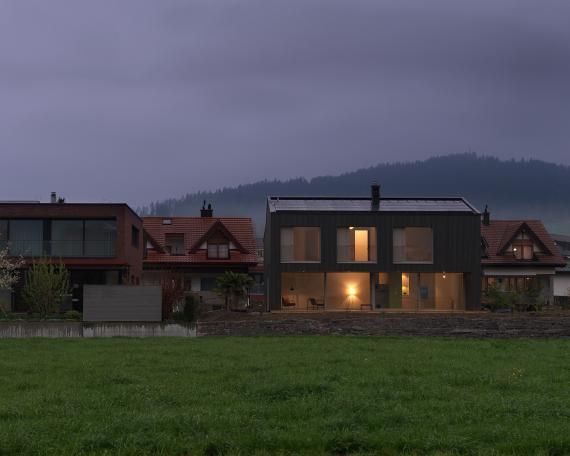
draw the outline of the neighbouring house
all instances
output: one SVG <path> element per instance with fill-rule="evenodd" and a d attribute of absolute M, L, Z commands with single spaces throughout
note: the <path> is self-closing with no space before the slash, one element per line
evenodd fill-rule
<path fill-rule="evenodd" d="M 482 289 L 484 290 L 493 285 L 506 292 L 523 292 L 530 289 L 539 290 L 545 304 L 552 304 L 553 299 L 552 280 L 557 268 L 564 267 L 566 263 L 554 241 L 540 220 L 492 220 L 489 212 L 486 207 L 482 217 L 481 228 L 481 237 Z"/>
<path fill-rule="evenodd" d="M 72 291 L 71 305 L 74 310 L 83 311 L 83 284 L 140 284 L 142 272 L 143 244 L 142 240 L 143 226 L 141 218 L 126 204 L 97 203 L 67 203 L 52 192 L 51 203 L 31 202 L 0 202 L 0 248 L 8 247 L 10 255 L 24 258 L 27 267 L 39 259 L 46 258 L 63 263 L 70 271 Z M 25 273 L 13 293 L 4 293 L 4 299 L 9 301 L 12 311 L 27 311 L 21 296 Z"/>
<path fill-rule="evenodd" d="M 143 267 L 143 284 L 160 284 L 164 277 L 174 275 L 183 279 L 185 291 L 198 295 L 202 302 L 211 308 L 220 308 L 224 301 L 215 291 L 217 277 L 227 271 L 231 271 L 250 274 L 259 282 L 262 278 L 256 268 L 258 261 L 255 233 L 252 219 L 243 217 L 214 217 L 213 210 L 211 206 L 202 208 L 200 217 L 143 217 L 146 240 L 146 249 Z"/>
<path fill-rule="evenodd" d="M 370 197 L 268 197 L 267 204 L 264 256 L 267 309 L 275 311 L 338 310 L 372 310 L 391 309 L 415 311 L 450 311 L 480 308 L 480 240 L 480 213 L 463 198 L 380 198 L 380 185 L 372 184 Z"/>
<path fill-rule="evenodd" d="M 566 235 L 551 234 L 552 237 L 559 248 L 566 264 L 564 266 L 556 268 L 555 274 L 552 279 L 552 285 L 554 304 L 559 305 L 570 306 L 570 236 Z"/>

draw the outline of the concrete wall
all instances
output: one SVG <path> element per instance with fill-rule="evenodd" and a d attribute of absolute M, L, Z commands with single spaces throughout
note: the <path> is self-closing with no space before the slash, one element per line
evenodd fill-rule
<path fill-rule="evenodd" d="M 53 338 L 86 337 L 84 338 L 110 337 L 196 337 L 196 325 L 152 323 L 92 323 L 70 322 L 0 322 L 0 339 L 13 338 L 32 338 L 36 337 Z"/>
<path fill-rule="evenodd" d="M 158 322 L 162 320 L 162 295 L 160 286 L 135 286 L 113 285 L 84 285 L 83 320 L 87 322 L 108 321 L 123 322 L 135 322 L 151 321 Z"/>

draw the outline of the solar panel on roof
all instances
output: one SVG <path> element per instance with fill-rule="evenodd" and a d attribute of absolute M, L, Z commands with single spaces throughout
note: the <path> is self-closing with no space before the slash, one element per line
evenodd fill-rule
<path fill-rule="evenodd" d="M 270 209 L 273 211 L 332 211 L 386 211 L 390 212 L 395 211 L 418 212 L 426 211 L 439 212 L 469 212 L 473 213 L 477 212 L 462 199 L 385 199 L 381 200 L 380 204 L 378 209 L 373 209 L 371 199 L 317 199 L 273 198 L 269 200 Z"/>

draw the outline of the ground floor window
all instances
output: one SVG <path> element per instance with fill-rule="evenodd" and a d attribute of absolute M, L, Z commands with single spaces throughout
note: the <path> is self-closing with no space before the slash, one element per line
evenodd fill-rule
<path fill-rule="evenodd" d="M 370 273 L 350 272 L 335 272 L 326 274 L 326 307 L 330 310 L 360 310 L 366 308 L 371 309 L 371 290 Z"/>
<path fill-rule="evenodd" d="M 282 273 L 281 280 L 281 306 L 283 310 L 313 310 L 324 309 L 325 283 L 325 273 Z"/>
<path fill-rule="evenodd" d="M 379 273 L 375 289 L 375 307 L 379 309 L 390 308 L 408 310 L 465 310 L 464 278 L 462 273 L 448 273 L 444 272 L 430 273 L 394 272 L 390 273 Z"/>
<path fill-rule="evenodd" d="M 440 272 L 436 273 L 396 272 L 384 273 L 350 272 L 300 273 L 281 273 L 281 310 L 371 310 L 375 309 L 430 310 L 448 311 L 465 309 L 464 273 L 452 273 Z"/>
<path fill-rule="evenodd" d="M 539 276 L 484 276 L 482 286 L 483 291 L 493 286 L 497 287 L 499 290 L 507 292 L 522 292 L 530 290 L 540 290 L 548 286 L 548 279 L 544 280 Z"/>

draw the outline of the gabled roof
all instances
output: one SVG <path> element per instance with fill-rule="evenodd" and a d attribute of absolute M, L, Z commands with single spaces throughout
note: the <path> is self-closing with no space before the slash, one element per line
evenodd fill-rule
<path fill-rule="evenodd" d="M 377 207 L 373 206 L 371 197 L 268 197 L 268 205 L 270 212 L 290 211 L 295 212 L 301 211 L 350 212 L 421 212 L 464 213 L 479 214 L 478 210 L 462 198 L 381 198 Z"/>
<path fill-rule="evenodd" d="M 156 245 L 154 249 L 148 250 L 147 258 L 144 260 L 145 264 L 175 264 L 181 266 L 185 264 L 192 265 L 252 265 L 257 263 L 255 233 L 251 218 L 235 217 L 143 217 L 143 226 L 146 232 Z M 230 250 L 230 259 L 208 259 L 206 251 L 200 247 L 210 235 L 220 231 L 224 233 L 237 248 Z M 183 234 L 185 254 L 179 255 L 171 255 L 164 250 L 166 234 Z M 164 224 L 163 220 L 170 220 L 169 224 Z"/>
<path fill-rule="evenodd" d="M 483 265 L 526 266 L 563 266 L 565 262 L 558 248 L 540 220 L 491 220 L 489 225 L 481 224 L 481 234 L 486 243 L 486 254 L 481 260 Z M 534 260 L 518 260 L 511 254 L 506 251 L 515 238 L 523 229 L 539 246 L 542 250 L 542 253 L 537 253 Z"/>
<path fill-rule="evenodd" d="M 194 244 L 190 249 L 189 253 L 196 253 L 200 248 L 203 243 L 208 241 L 214 234 L 221 233 L 226 239 L 234 244 L 237 250 L 238 250 L 242 253 L 247 254 L 251 252 L 243 247 L 239 240 L 235 237 L 232 233 L 220 220 L 216 220 L 208 229 Z"/>

